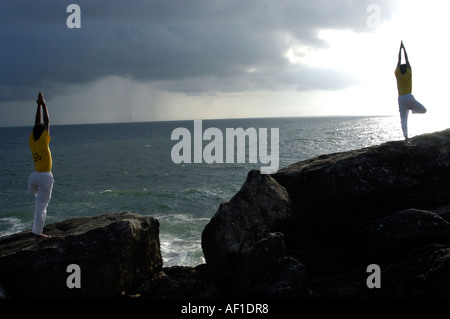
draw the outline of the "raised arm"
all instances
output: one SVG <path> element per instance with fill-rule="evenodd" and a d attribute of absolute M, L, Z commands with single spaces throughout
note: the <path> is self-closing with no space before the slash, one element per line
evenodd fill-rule
<path fill-rule="evenodd" d="M 403 44 L 402 42 L 402 44 L 403 48 L 406 62 L 407 67 L 411 69 L 410 63 L 409 62 L 406 50 Z"/>
<path fill-rule="evenodd" d="M 38 107 L 39 109 L 39 104 L 42 105 L 43 114 L 44 120 L 44 128 L 49 134 L 50 132 L 50 120 L 48 111 L 45 100 L 43 96 L 42 92 L 39 92 L 38 98 L 37 103 L 38 101 Z M 40 114 L 40 111 L 39 112 Z M 40 118 L 40 115 L 39 116 Z"/>
<path fill-rule="evenodd" d="M 401 41 L 401 43 L 398 55 L 398 62 L 397 67 L 400 67 L 401 63 L 401 52 L 403 47 L 403 43 Z"/>
<path fill-rule="evenodd" d="M 37 102 L 36 100 L 37 104 L 37 109 L 35 117 L 35 125 L 37 125 L 41 123 L 41 108 L 38 100 Z"/>

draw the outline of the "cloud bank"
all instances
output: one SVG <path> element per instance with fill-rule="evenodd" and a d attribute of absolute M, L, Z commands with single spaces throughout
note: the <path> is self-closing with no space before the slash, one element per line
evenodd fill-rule
<path fill-rule="evenodd" d="M 152 83 L 156 88 L 171 92 L 181 92 L 189 94 L 213 94 L 217 92 L 234 92 L 268 90 L 338 90 L 354 84 L 355 80 L 340 69 L 328 69 L 300 64 L 292 64 L 285 55 L 292 46 L 299 46 L 312 50 L 326 46 L 325 42 L 318 38 L 318 31 L 326 29 L 350 29 L 356 32 L 370 32 L 367 23 L 367 7 L 375 1 L 332 1 L 328 0 L 308 1 L 215 0 L 135 1 L 76 1 L 81 9 L 81 29 L 69 29 L 66 25 L 68 1 L 2 1 L 0 5 L 1 31 L 0 37 L 4 46 L 0 52 L 2 76 L 0 80 L 0 101 L 28 100 L 35 98 L 37 88 L 44 88 L 52 94 L 64 94 L 75 86 L 93 82 L 103 78 L 115 76 L 143 83 Z M 388 19 L 393 10 L 391 1 L 378 1 L 377 5 L 383 9 L 383 19 Z"/>

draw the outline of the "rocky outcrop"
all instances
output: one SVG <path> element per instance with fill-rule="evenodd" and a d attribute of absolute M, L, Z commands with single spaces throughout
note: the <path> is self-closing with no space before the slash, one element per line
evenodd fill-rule
<path fill-rule="evenodd" d="M 285 258 L 296 261 L 298 267 L 286 286 L 291 288 L 291 297 L 343 298 L 350 297 L 450 297 L 449 264 L 448 259 L 450 248 L 449 208 L 450 200 L 450 130 L 414 137 L 408 141 L 397 141 L 353 151 L 326 155 L 293 164 L 270 176 L 262 176 L 256 171 L 250 172 L 240 192 L 227 203 L 222 204 L 203 232 L 202 241 L 206 261 L 217 284 L 237 295 L 261 295 L 258 278 L 268 278 Z M 367 267 L 370 263 L 379 265 L 382 271 L 382 289 L 371 289 L 366 285 Z M 262 250 L 259 246 L 267 235 L 278 232 L 278 242 L 268 243 Z M 248 269 L 260 274 L 252 279 Z M 252 250 L 265 252 L 250 254 Z M 280 273 L 277 282 L 282 282 Z"/>
<path fill-rule="evenodd" d="M 261 240 L 269 233 L 275 229 L 280 223 L 288 218 L 291 212 L 291 202 L 286 191 L 268 175 L 263 175 L 258 171 L 251 171 L 246 182 L 241 189 L 229 202 L 221 204 L 217 212 L 206 226 L 202 234 L 202 246 L 205 257 L 208 261 L 208 265 L 216 280 L 220 283 L 227 283 L 231 280 L 242 253 L 252 248 L 257 241 Z"/>
<path fill-rule="evenodd" d="M 284 235 L 278 232 L 282 225 L 288 221 L 292 211 L 292 204 L 288 194 L 271 176 L 262 174 L 258 171 L 254 170 L 248 173 L 247 179 L 241 189 L 229 202 L 221 204 L 217 212 L 206 226 L 202 234 L 202 247 L 209 270 L 214 281 L 223 289 L 233 296 L 254 298 L 258 297 L 271 298 L 297 297 L 305 292 L 306 287 L 305 282 L 307 275 L 302 264 L 295 259 L 285 257 Z"/>
<path fill-rule="evenodd" d="M 76 218 L 49 225 L 43 231 L 52 238 L 39 241 L 35 241 L 34 235 L 29 232 L 24 232 L 7 236 L 0 238 L 0 281 L 8 293 L 14 298 L 105 298 L 118 297 L 124 291 L 133 289 L 154 274 L 159 272 L 162 267 L 162 261 L 159 242 L 159 222 L 154 218 L 125 212 L 116 214 L 110 214 L 87 218 Z M 67 280 L 73 283 L 77 280 L 68 278 L 76 272 L 67 267 L 73 264 L 79 265 L 79 278 L 80 288 L 68 286 Z"/>
<path fill-rule="evenodd" d="M 26 232 L 0 238 L 0 296 L 51 298 L 115 298 L 183 299 L 248 298 L 256 300 L 312 298 L 450 298 L 450 130 L 415 137 L 408 141 L 398 141 L 352 151 L 326 155 L 293 164 L 272 175 L 264 175 L 255 170 L 250 171 L 240 191 L 228 202 L 222 203 L 202 233 L 202 246 L 207 264 L 190 267 L 173 266 L 163 269 L 159 243 L 159 224 L 155 218 L 125 213 L 73 219 L 47 226 L 44 231 L 53 238 L 35 242 L 32 233 Z M 81 289 L 67 288 L 67 267 L 72 263 L 81 267 Z M 369 287 L 369 265 L 379 265 L 380 288 Z"/>

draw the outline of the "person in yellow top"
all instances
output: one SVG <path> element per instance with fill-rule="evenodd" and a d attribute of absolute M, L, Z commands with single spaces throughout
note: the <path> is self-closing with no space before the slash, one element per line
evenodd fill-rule
<path fill-rule="evenodd" d="M 401 42 L 398 58 L 398 63 L 395 72 L 397 83 L 398 94 L 399 94 L 398 100 L 400 116 L 401 120 L 401 126 L 404 136 L 407 141 L 408 137 L 408 133 L 407 124 L 409 112 L 411 110 L 413 114 L 418 113 L 426 113 L 426 108 L 422 104 L 418 102 L 412 94 L 412 75 L 411 66 L 408 59 L 407 53 L 402 41 Z M 401 54 L 403 48 L 406 62 L 405 64 L 401 64 Z"/>
<path fill-rule="evenodd" d="M 47 214 L 46 210 L 51 198 L 54 180 L 52 173 L 52 158 L 49 144 L 51 139 L 49 134 L 50 130 L 50 121 L 47 106 L 44 98 L 42 92 L 39 92 L 37 101 L 37 110 L 33 130 L 29 138 L 29 144 L 32 154 L 35 168 L 35 172 L 30 175 L 28 182 L 28 189 L 35 197 L 35 204 L 34 219 L 32 229 L 32 233 L 36 236 L 36 240 L 51 237 L 42 233 Z M 44 124 L 41 123 L 41 105 L 44 119 Z"/>

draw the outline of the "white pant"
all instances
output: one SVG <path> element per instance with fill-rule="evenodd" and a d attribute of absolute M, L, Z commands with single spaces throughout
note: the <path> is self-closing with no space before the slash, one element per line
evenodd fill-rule
<path fill-rule="evenodd" d="M 426 113 L 426 108 L 420 103 L 416 100 L 412 94 L 407 94 L 398 97 L 399 109 L 401 121 L 401 125 L 404 137 L 407 137 L 408 135 L 407 123 L 408 119 L 409 111 L 411 110 L 413 114 L 418 113 Z"/>
<path fill-rule="evenodd" d="M 35 203 L 34 220 L 33 224 L 32 231 L 35 235 L 40 235 L 42 234 L 45 221 L 46 217 L 46 210 L 47 206 L 50 201 L 51 197 L 54 180 L 51 172 L 35 172 L 30 175 L 28 183 L 28 189 L 35 197 Z"/>

